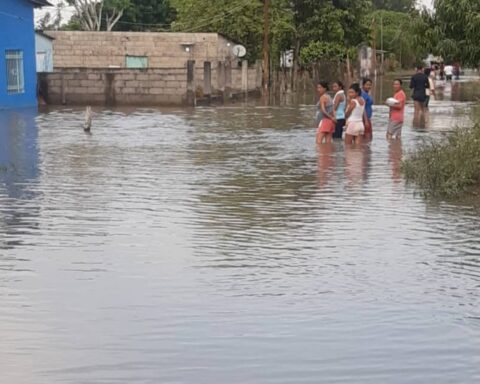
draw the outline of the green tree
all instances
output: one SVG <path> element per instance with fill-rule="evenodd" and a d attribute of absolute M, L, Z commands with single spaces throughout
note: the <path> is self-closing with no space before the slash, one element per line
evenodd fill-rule
<path fill-rule="evenodd" d="M 62 2 L 58 2 L 55 7 L 55 13 L 53 16 L 50 12 L 46 12 L 44 16 L 37 22 L 37 28 L 41 30 L 56 30 L 60 29 L 63 21 L 63 17 L 62 12 L 66 5 Z"/>
<path fill-rule="evenodd" d="M 130 0 L 66 0 L 67 3 L 75 8 L 75 17 L 79 22 L 82 30 L 93 31 L 100 31 L 104 23 L 105 25 L 105 29 L 110 32 L 123 15 L 125 9 L 131 6 Z"/>
<path fill-rule="evenodd" d="M 116 30 L 129 31 L 164 31 L 170 29 L 170 25 L 175 18 L 175 14 L 174 10 L 171 6 L 169 0 L 130 0 L 131 6 L 126 9 L 122 18 L 117 24 L 115 28 Z"/>
<path fill-rule="evenodd" d="M 403 12 L 405 13 L 414 10 L 415 6 L 417 2 L 416 0 L 373 0 L 373 6 L 377 9 L 379 9 L 399 12 Z"/>
<path fill-rule="evenodd" d="M 292 4 L 294 15 L 294 26 L 295 30 L 294 43 L 296 53 L 301 55 L 303 59 L 314 60 L 314 52 L 319 53 L 318 61 L 324 58 L 320 57 L 327 52 L 337 52 L 339 47 L 343 47 L 343 53 L 345 57 L 352 47 L 355 47 L 361 43 L 369 40 L 371 20 L 367 18 L 372 5 L 370 0 L 293 0 Z M 309 52 L 301 53 L 302 49 Z"/>
<path fill-rule="evenodd" d="M 433 53 L 440 55 L 447 61 L 457 60 L 466 65 L 478 67 L 480 63 L 480 46 L 478 43 L 480 39 L 480 2 L 469 0 L 437 0 L 434 2 L 435 12 L 431 15 L 426 15 L 430 20 L 430 25 L 432 29 Z"/>
<path fill-rule="evenodd" d="M 375 20 L 376 26 L 376 33 L 377 49 L 382 47 L 386 52 L 387 56 L 398 61 L 403 68 L 410 68 L 419 63 L 431 52 L 431 33 L 429 25 L 425 23 L 424 17 L 417 11 L 413 11 L 409 13 L 381 10 L 373 13 L 371 17 Z"/>
<path fill-rule="evenodd" d="M 172 5 L 176 12 L 176 20 L 172 25 L 173 30 L 185 32 L 213 32 L 220 33 L 232 40 L 244 44 L 247 49 L 247 54 L 249 59 L 256 59 L 259 55 L 262 38 L 262 0 L 172 0 Z"/>

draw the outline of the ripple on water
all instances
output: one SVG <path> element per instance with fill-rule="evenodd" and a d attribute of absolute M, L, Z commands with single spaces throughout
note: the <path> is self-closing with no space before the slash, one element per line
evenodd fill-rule
<path fill-rule="evenodd" d="M 2 139 L 12 150 L 2 152 L 0 178 L 0 322 L 2 374 L 8 382 L 115 383 L 147 382 L 332 383 L 476 382 L 480 377 L 480 346 L 478 208 L 425 201 L 401 180 L 401 158 L 425 137 L 444 133 L 465 107 L 439 101 L 433 104 L 428 130 L 412 130 L 410 106 L 402 144 L 387 144 L 383 136 L 388 109 L 376 105 L 374 142 L 360 149 L 345 148 L 340 142 L 318 148 L 313 145 L 312 106 L 258 108 L 253 105 L 185 110 L 96 111 L 92 135 L 81 132 L 82 110 L 71 109 L 21 116 L 15 130 L 2 128 Z"/>

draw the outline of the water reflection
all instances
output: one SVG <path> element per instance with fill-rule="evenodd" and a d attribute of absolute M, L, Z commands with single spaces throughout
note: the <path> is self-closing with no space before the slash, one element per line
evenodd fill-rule
<path fill-rule="evenodd" d="M 82 133 L 83 110 L 50 110 L 36 117 L 35 151 L 27 153 L 23 134 L 10 142 L 23 143 L 15 156 L 7 154 L 22 171 L 2 180 L 1 212 L 22 212 L 14 224 L 2 224 L 13 248 L 3 247 L 0 258 L 0 323 L 2 380 L 9 383 L 52 382 L 70 383 L 193 382 L 224 383 L 381 383 L 428 382 L 443 384 L 455 382 L 474 383 L 480 375 L 479 251 L 478 230 L 480 208 L 468 203 L 427 202 L 401 181 L 400 164 L 402 156 L 428 137 L 444 134 L 455 123 L 471 117 L 469 104 L 437 101 L 426 130 L 412 130 L 413 109 L 409 106 L 402 142 L 386 142 L 387 107 L 375 105 L 373 143 L 360 147 L 344 147 L 342 142 L 316 148 L 312 101 L 298 106 L 258 106 L 250 102 L 220 108 L 95 111 L 91 137 Z M 32 211 L 35 218 L 22 219 Z M 25 161 L 27 154 L 37 160 Z"/>
<path fill-rule="evenodd" d="M 317 145 L 318 155 L 318 184 L 320 188 L 326 186 L 333 176 L 332 173 L 332 169 L 335 165 L 336 158 L 335 155 L 335 151 L 336 143 L 325 143 L 327 144 Z"/>
<path fill-rule="evenodd" d="M 39 210 L 38 206 L 33 202 L 37 195 L 35 186 L 39 173 L 39 153 L 37 143 L 38 133 L 35 119 L 37 114 L 36 110 L 28 109 L 24 109 L 17 111 L 0 111 L 0 219 L 1 235 L 0 248 L 8 249 L 19 245 L 24 242 L 23 236 L 38 228 L 36 220 Z"/>
<path fill-rule="evenodd" d="M 401 166 L 403 155 L 403 149 L 401 140 L 393 140 L 388 143 L 389 162 L 391 167 L 392 179 L 394 183 L 400 183 L 402 179 Z"/>
<path fill-rule="evenodd" d="M 371 157 L 371 146 L 367 144 L 366 145 L 356 146 L 346 145 L 344 153 L 345 153 L 345 172 L 346 178 L 348 182 L 348 187 L 352 187 L 358 185 L 367 180 Z"/>

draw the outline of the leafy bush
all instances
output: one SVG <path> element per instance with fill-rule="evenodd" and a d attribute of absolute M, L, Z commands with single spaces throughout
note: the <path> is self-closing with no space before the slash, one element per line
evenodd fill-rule
<path fill-rule="evenodd" d="M 301 49 L 300 56 L 302 63 L 308 65 L 324 60 L 341 60 L 345 58 L 347 53 L 346 48 L 342 45 L 336 43 L 332 43 L 316 41 L 312 41 L 306 46 Z"/>
<path fill-rule="evenodd" d="M 414 182 L 424 191 L 425 195 L 436 197 L 454 197 L 473 190 L 472 187 L 480 186 L 480 123 L 470 128 L 460 128 L 443 140 L 431 140 L 423 144 L 403 162 L 402 167 L 407 182 Z"/>

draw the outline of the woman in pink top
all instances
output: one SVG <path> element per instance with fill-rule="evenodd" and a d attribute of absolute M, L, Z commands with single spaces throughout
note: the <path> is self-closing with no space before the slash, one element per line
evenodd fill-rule
<path fill-rule="evenodd" d="M 404 114 L 406 98 L 406 95 L 402 88 L 403 82 L 399 79 L 395 79 L 393 85 L 394 95 L 394 99 L 396 99 L 397 103 L 390 106 L 390 115 L 388 127 L 387 132 L 387 140 L 390 140 L 394 138 L 401 139 L 402 129 L 404 121 Z"/>

